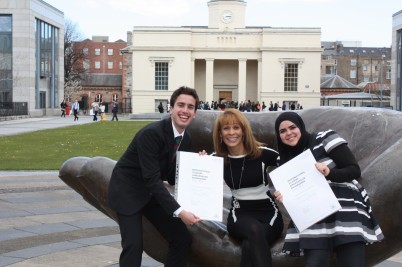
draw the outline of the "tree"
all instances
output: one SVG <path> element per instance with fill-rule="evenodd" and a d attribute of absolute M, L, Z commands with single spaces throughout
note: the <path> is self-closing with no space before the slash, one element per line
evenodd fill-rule
<path fill-rule="evenodd" d="M 64 92 L 66 96 L 72 97 L 77 92 L 81 90 L 81 75 L 86 72 L 84 65 L 84 63 L 87 58 L 87 54 L 84 50 L 85 46 L 85 41 L 82 41 L 83 39 L 82 35 L 79 30 L 77 24 L 73 23 L 72 21 L 67 19 L 65 22 L 64 43 Z"/>

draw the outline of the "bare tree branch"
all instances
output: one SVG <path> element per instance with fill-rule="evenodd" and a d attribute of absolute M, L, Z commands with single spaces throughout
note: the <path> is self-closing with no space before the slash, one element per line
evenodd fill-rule
<path fill-rule="evenodd" d="M 77 24 L 68 19 L 65 21 L 64 44 L 64 85 L 65 95 L 70 96 L 77 91 L 81 90 L 81 75 L 87 72 L 84 67 L 84 63 L 87 58 L 87 54 L 85 53 L 84 48 L 86 48 L 86 43 L 83 39 L 83 36 L 79 30 Z"/>

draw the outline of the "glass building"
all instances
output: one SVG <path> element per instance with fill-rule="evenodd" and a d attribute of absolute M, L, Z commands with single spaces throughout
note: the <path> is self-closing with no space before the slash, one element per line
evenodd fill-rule
<path fill-rule="evenodd" d="M 19 115 L 28 115 L 32 117 L 57 114 L 61 111 L 59 106 L 64 96 L 64 50 L 64 15 L 61 11 L 41 0 L 1 0 L 0 5 L 0 101 L 2 108 L 6 106 L 11 109 L 20 109 L 17 107 L 25 107 L 27 114 L 16 114 Z"/>

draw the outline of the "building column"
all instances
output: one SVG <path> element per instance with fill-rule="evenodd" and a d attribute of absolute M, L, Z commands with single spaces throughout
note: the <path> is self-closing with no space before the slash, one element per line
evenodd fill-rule
<path fill-rule="evenodd" d="M 261 102 L 262 83 L 262 58 L 258 58 L 258 71 L 257 84 L 258 82 L 257 89 L 257 100 Z"/>
<path fill-rule="evenodd" d="M 213 100 L 213 95 L 214 87 L 213 89 L 214 63 L 214 59 L 208 58 L 204 60 L 206 60 L 206 79 L 205 98 L 205 102 L 209 101 L 211 103 L 214 99 Z"/>
<path fill-rule="evenodd" d="M 190 85 L 188 85 L 192 88 L 195 88 L 195 58 L 192 57 L 191 60 L 191 76 Z"/>
<path fill-rule="evenodd" d="M 246 86 L 247 68 L 247 59 L 241 58 L 243 59 L 238 59 L 239 63 L 238 83 L 238 101 L 240 102 L 244 100 L 246 100 Z"/>

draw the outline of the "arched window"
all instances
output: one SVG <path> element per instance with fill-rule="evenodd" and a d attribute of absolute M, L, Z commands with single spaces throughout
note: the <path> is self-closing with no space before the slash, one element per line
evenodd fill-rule
<path fill-rule="evenodd" d="M 118 95 L 117 94 L 113 94 L 112 99 L 114 101 L 118 102 Z"/>
<path fill-rule="evenodd" d="M 102 99 L 102 94 L 97 94 L 95 98 L 95 101 L 98 102 L 103 102 Z"/>

